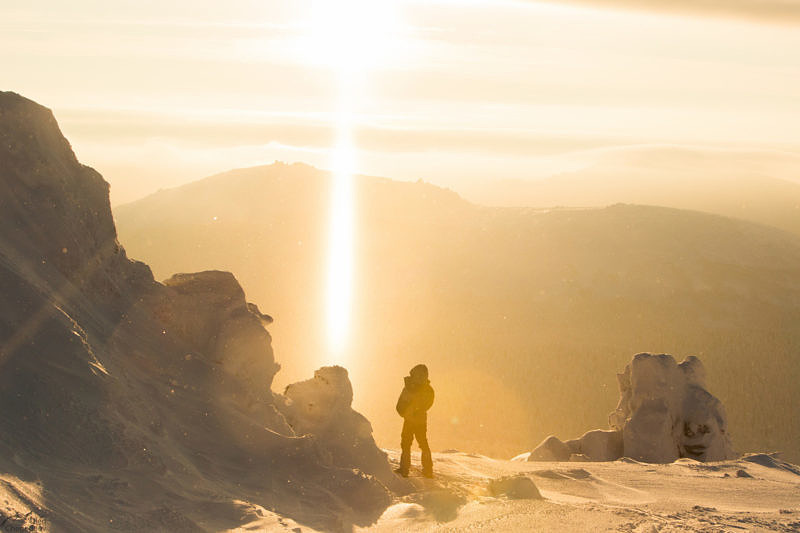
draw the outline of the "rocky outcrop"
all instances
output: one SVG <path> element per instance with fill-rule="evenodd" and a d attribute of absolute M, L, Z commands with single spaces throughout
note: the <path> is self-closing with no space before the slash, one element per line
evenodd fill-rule
<path fill-rule="evenodd" d="M 93 298 L 113 299 L 121 297 L 131 285 L 146 286 L 153 281 L 149 268 L 142 263 L 129 261 L 118 242 L 109 202 L 109 186 L 95 170 L 79 163 L 66 139 L 62 135 L 51 111 L 13 92 L 0 92 L 0 235 L 3 254 L 23 268 L 36 270 L 59 291 L 66 292 L 55 272 Z"/>
<path fill-rule="evenodd" d="M 248 301 L 232 273 L 213 271 L 177 275 L 157 284 L 146 265 L 129 260 L 117 241 L 108 198 L 108 185 L 95 171 L 78 163 L 49 110 L 13 93 L 0 93 L 0 472 L 22 483 L 37 481 L 42 494 L 27 503 L 52 529 L 81 531 L 132 530 L 165 531 L 224 530 L 241 526 L 243 521 L 275 512 L 324 530 L 346 530 L 373 522 L 391 501 L 389 491 L 381 480 L 390 466 L 372 439 L 370 424 L 350 407 L 352 391 L 345 371 L 338 373 L 336 395 L 319 394 L 320 416 L 304 418 L 285 406 L 290 400 L 269 390 L 278 367 L 265 326 L 273 320 Z M 354 445 L 358 452 L 345 453 L 344 442 Z M 307 390 L 302 383 L 292 390 Z"/>
<path fill-rule="evenodd" d="M 645 462 L 664 463 L 683 457 L 704 461 L 719 461 L 734 457 L 725 410 L 720 401 L 706 390 L 705 370 L 700 360 L 692 355 L 679 364 L 671 355 L 642 353 L 635 356 L 623 373 L 617 375 L 620 389 L 620 398 L 617 408 L 609 416 L 610 430 L 596 430 L 588 432 L 579 439 L 563 442 L 553 436 L 547 438 L 528 456 L 530 461 L 564 461 L 579 457 L 595 461 L 611 461 L 625 456 Z"/>
<path fill-rule="evenodd" d="M 270 387 L 275 374 L 281 368 L 275 361 L 271 346 L 271 338 L 265 327 L 272 322 L 272 318 L 260 312 L 255 304 L 246 302 L 244 291 L 231 273 L 218 271 L 207 271 L 193 274 L 176 274 L 163 282 L 166 288 L 159 296 L 158 305 L 154 312 L 170 332 L 191 344 L 243 384 L 246 389 L 256 394 L 259 399 L 271 397 Z"/>

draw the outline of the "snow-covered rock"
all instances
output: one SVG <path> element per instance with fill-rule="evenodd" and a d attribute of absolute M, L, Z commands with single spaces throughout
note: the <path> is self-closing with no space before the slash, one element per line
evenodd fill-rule
<path fill-rule="evenodd" d="M 364 416 L 352 409 L 353 391 L 347 370 L 340 366 L 328 366 L 316 370 L 313 378 L 287 386 L 283 396 L 278 398 L 277 406 L 297 435 L 313 435 L 321 449 L 325 451 L 331 464 L 348 465 L 374 477 L 396 492 L 407 492 L 406 484 L 393 473 L 386 454 L 377 447 L 372 435 L 372 426 Z"/>
<path fill-rule="evenodd" d="M 584 434 L 581 438 L 577 440 L 577 450 L 572 451 L 573 454 L 581 454 L 593 461 L 609 461 L 617 459 L 623 455 L 623 440 L 621 432 L 616 430 L 593 430 Z"/>
<path fill-rule="evenodd" d="M 721 402 L 705 389 L 705 370 L 700 360 L 692 355 L 678 365 L 671 355 L 642 353 L 635 356 L 619 377 L 620 401 L 616 410 L 609 416 L 612 427 L 623 430 L 624 454 L 638 460 L 650 462 L 671 462 L 683 456 L 703 461 L 715 461 L 733 458 L 734 454 L 728 432 L 727 416 Z"/>
<path fill-rule="evenodd" d="M 620 391 L 620 399 L 615 411 L 609 415 L 610 430 L 597 430 L 588 432 L 579 439 L 563 442 L 553 436 L 549 437 L 530 454 L 529 461 L 566 460 L 572 457 L 583 456 L 594 461 L 609 461 L 625 456 L 641 461 L 659 463 L 667 463 L 683 457 L 704 461 L 719 461 L 734 457 L 725 410 L 720 401 L 705 389 L 705 368 L 697 357 L 689 356 L 679 365 L 671 355 L 640 353 L 635 356 L 623 373 L 617 375 Z"/>

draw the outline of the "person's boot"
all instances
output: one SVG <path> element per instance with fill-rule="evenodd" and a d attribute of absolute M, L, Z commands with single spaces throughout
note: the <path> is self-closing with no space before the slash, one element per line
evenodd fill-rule
<path fill-rule="evenodd" d="M 426 478 L 433 479 L 434 477 L 433 471 L 431 470 L 424 470 L 422 475 Z"/>
<path fill-rule="evenodd" d="M 398 468 L 394 470 L 395 473 L 405 478 L 406 478 L 409 476 L 409 472 L 406 470 L 401 469 L 403 468 Z"/>

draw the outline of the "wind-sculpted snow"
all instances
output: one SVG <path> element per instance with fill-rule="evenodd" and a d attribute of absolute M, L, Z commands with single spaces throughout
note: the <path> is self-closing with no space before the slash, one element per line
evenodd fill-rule
<path fill-rule="evenodd" d="M 609 416 L 610 430 L 596 430 L 588 432 L 578 439 L 563 442 L 551 435 L 530 454 L 528 461 L 560 461 L 573 460 L 612 461 L 625 456 L 636 460 L 655 463 L 668 463 L 680 458 L 689 458 L 701 461 L 721 461 L 734 457 L 725 409 L 719 400 L 706 390 L 704 367 L 698 358 L 691 356 L 678 365 L 672 355 L 639 353 L 618 377 L 620 398 L 617 408 Z"/>
<path fill-rule="evenodd" d="M 640 532 L 778 531 L 797 532 L 800 525 L 800 478 L 797 467 L 781 460 L 773 454 L 755 454 L 740 459 L 709 463 L 684 458 L 668 464 L 656 465 L 629 459 L 606 462 L 585 462 L 581 464 L 498 460 L 469 453 L 433 453 L 438 475 L 435 484 L 420 486 L 421 493 L 406 496 L 389 508 L 369 532 L 426 532 L 430 531 L 517 532 L 539 531 L 556 532 L 607 531 Z M 449 515 L 442 513 L 442 508 L 424 504 L 436 493 L 442 501 L 447 493 L 465 498 Z M 400 450 L 388 451 L 392 462 L 399 463 Z"/>
<path fill-rule="evenodd" d="M 278 367 L 265 326 L 273 320 L 246 301 L 244 291 L 231 273 L 214 271 L 176 275 L 158 284 L 145 264 L 130 261 L 118 243 L 108 200 L 108 186 L 97 172 L 78 163 L 49 110 L 13 93 L 0 93 L 0 502 L 0 524 L 63 531 L 220 531 L 255 519 L 307 525 L 328 530 L 345 530 L 374 522 L 391 501 L 390 492 L 375 476 L 385 477 L 389 463 L 372 441 L 370 424 L 347 405 L 326 409 L 316 424 L 296 432 L 278 409 L 286 400 L 269 389 Z M 347 422 L 334 433 L 324 430 L 325 415 Z M 349 454 L 330 454 L 347 438 L 359 446 Z M 345 372 L 338 383 L 353 394 Z"/>

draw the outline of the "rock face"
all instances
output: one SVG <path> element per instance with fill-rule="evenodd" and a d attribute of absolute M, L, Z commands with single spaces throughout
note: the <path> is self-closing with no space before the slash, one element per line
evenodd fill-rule
<path fill-rule="evenodd" d="M 4 253 L 17 261 L 50 265 L 77 288 L 90 290 L 93 296 L 111 297 L 125 291 L 125 286 L 130 279 L 145 284 L 152 281 L 152 276 L 145 264 L 129 261 L 118 243 L 109 202 L 109 186 L 95 170 L 79 163 L 49 110 L 14 93 L 2 92 L 0 96 L 0 159 L 2 163 L 0 185 L 0 224 Z"/>
<path fill-rule="evenodd" d="M 195 343 L 200 351 L 222 366 L 224 370 L 246 385 L 247 389 L 258 393 L 258 398 L 265 399 L 271 395 L 270 387 L 275 374 L 281 368 L 275 361 L 270 344 L 272 339 L 264 327 L 272 322 L 272 318 L 260 312 L 256 306 L 246 302 L 244 291 L 230 272 L 207 271 L 193 274 L 176 274 L 163 282 L 166 287 L 163 297 L 158 301 L 159 308 L 155 311 L 163 323 L 174 333 L 186 341 Z"/>
<path fill-rule="evenodd" d="M 671 355 L 642 353 L 635 356 L 623 373 L 617 375 L 620 389 L 620 398 L 617 408 L 609 416 L 610 431 L 597 430 L 586 433 L 581 438 L 563 443 L 555 437 L 549 437 L 531 453 L 529 460 L 566 460 L 573 456 L 580 454 L 593 461 L 609 461 L 625 456 L 645 462 L 664 463 L 683 457 L 704 461 L 718 461 L 733 458 L 734 454 L 729 434 L 726 413 L 720 401 L 705 389 L 705 368 L 697 357 L 689 356 L 679 365 Z"/>
<path fill-rule="evenodd" d="M 10 486 L 21 509 L 0 509 L 0 520 L 18 514 L 47 529 L 70 531 L 218 531 L 237 527 L 275 512 L 324 530 L 343 530 L 372 523 L 391 501 L 389 490 L 379 480 L 390 466 L 372 440 L 370 423 L 351 409 L 352 390 L 345 370 L 335 371 L 336 393 L 314 395 L 320 415 L 305 418 L 291 408 L 280 411 L 290 400 L 269 390 L 277 368 L 265 326 L 272 320 L 245 299 L 244 291 L 231 273 L 213 271 L 176 275 L 158 284 L 145 264 L 129 260 L 117 240 L 108 200 L 108 186 L 95 171 L 78 163 L 49 110 L 13 93 L 0 93 L 0 472 L 5 480 L 0 495 Z M 38 497 L 25 497 L 34 481 Z M 348 454 L 344 443 L 357 447 Z M 318 373 L 327 380 L 329 369 Z M 298 383 L 297 392 L 309 387 Z"/>

